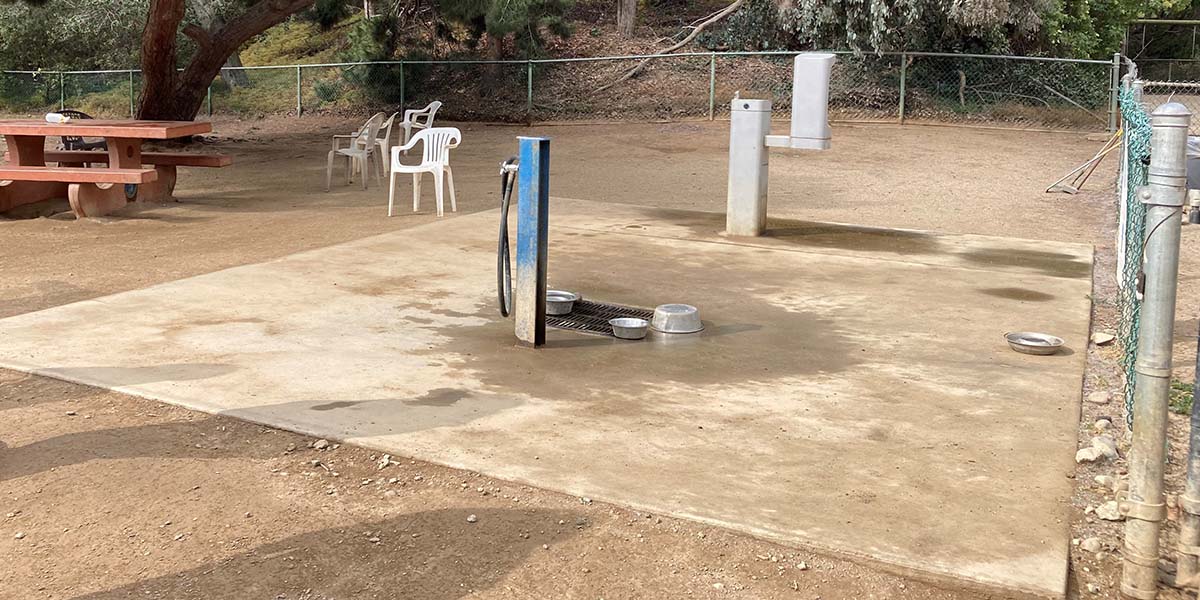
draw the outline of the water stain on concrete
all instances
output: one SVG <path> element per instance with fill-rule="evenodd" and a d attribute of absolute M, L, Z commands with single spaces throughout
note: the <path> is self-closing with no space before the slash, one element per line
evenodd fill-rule
<path fill-rule="evenodd" d="M 994 266 L 1011 266 L 1029 269 L 1048 276 L 1060 278 L 1078 279 L 1090 277 L 1092 269 L 1092 263 L 1069 254 L 1017 249 L 982 248 L 957 254 L 962 260 L 979 265 Z"/>
<path fill-rule="evenodd" d="M 309 407 L 309 410 L 320 411 L 327 411 L 352 407 L 361 403 L 360 401 L 336 401 L 327 403 L 319 404 Z"/>
<path fill-rule="evenodd" d="M 451 406 L 463 399 L 468 397 L 469 393 L 465 390 L 453 388 L 437 388 L 429 391 L 416 399 L 404 401 L 404 404 L 414 406 L 427 406 L 442 407 Z"/>
<path fill-rule="evenodd" d="M 730 246 L 705 244 L 701 252 L 651 244 L 638 252 L 629 252 L 629 241 L 618 236 L 606 236 L 580 244 L 561 244 L 551 249 L 551 287 L 579 292 L 589 299 L 639 306 L 691 301 L 698 304 L 706 327 L 701 333 L 673 336 L 652 333 L 645 341 L 631 342 L 550 329 L 546 346 L 537 350 L 517 348 L 511 320 L 498 318 L 492 306 L 481 306 L 475 314 L 484 324 L 476 326 L 446 325 L 436 331 L 443 342 L 424 351 L 472 374 L 491 394 L 526 395 L 565 403 L 594 417 L 598 413 L 641 414 L 656 408 L 645 406 L 644 396 L 651 387 L 679 386 L 681 390 L 712 385 L 738 385 L 806 375 L 831 374 L 855 368 L 861 361 L 859 349 L 835 321 L 813 312 L 789 310 L 766 299 L 740 294 L 711 293 L 729 287 L 729 272 L 749 273 L 787 269 Z M 648 279 L 622 277 L 624 272 L 660 274 Z M 780 277 L 778 272 L 763 273 L 765 279 Z M 619 264 L 605 258 L 623 255 Z M 787 349 L 764 354 L 763 348 Z"/>
<path fill-rule="evenodd" d="M 1026 288 L 1008 287 L 1003 288 L 987 288 L 978 290 L 982 293 L 991 296 L 1012 300 L 1035 302 L 1046 302 L 1057 297 L 1054 295 Z"/>

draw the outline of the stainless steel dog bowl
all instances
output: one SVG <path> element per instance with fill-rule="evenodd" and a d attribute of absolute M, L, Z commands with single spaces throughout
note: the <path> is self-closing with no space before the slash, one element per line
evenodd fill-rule
<path fill-rule="evenodd" d="M 1011 332 L 1005 334 L 1005 338 L 1012 349 L 1020 353 L 1036 355 L 1050 355 L 1056 353 L 1064 344 L 1064 340 L 1052 335 L 1034 332 Z"/>
<path fill-rule="evenodd" d="M 683 334 L 701 331 L 703 327 L 696 307 L 684 304 L 666 304 L 656 307 L 650 327 L 661 333 Z"/>
<path fill-rule="evenodd" d="M 580 299 L 578 295 L 568 291 L 552 290 L 548 290 L 546 294 L 546 314 L 551 315 L 563 315 L 571 313 L 574 307 L 574 303 Z"/>
<path fill-rule="evenodd" d="M 614 336 L 620 339 L 635 340 L 643 339 L 647 334 L 649 324 L 646 320 L 638 318 L 615 318 L 608 321 L 612 327 Z"/>

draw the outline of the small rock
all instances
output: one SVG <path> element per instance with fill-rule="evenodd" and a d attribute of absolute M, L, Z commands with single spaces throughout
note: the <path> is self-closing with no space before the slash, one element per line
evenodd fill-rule
<path fill-rule="evenodd" d="M 1114 481 L 1113 477 L 1109 475 L 1098 475 L 1094 477 L 1095 483 L 1106 488 L 1111 488 Z"/>
<path fill-rule="evenodd" d="M 1089 447 L 1087 448 L 1083 448 L 1077 451 L 1075 458 L 1076 463 L 1093 462 L 1105 455 L 1104 450 L 1094 447 Z"/>
<path fill-rule="evenodd" d="M 372 543 L 377 544 L 380 542 L 380 538 L 375 536 L 368 538 L 368 542 Z"/>
<path fill-rule="evenodd" d="M 809 568 L 806 562 L 805 561 L 801 561 L 797 563 L 795 568 L 802 571 L 806 570 Z"/>
<path fill-rule="evenodd" d="M 1106 458 L 1115 459 L 1119 458 L 1119 454 L 1117 448 L 1117 443 L 1115 439 L 1107 435 L 1094 436 L 1091 441 L 1092 447 L 1101 451 Z"/>
<path fill-rule="evenodd" d="M 467 520 L 468 523 L 475 523 L 479 520 L 478 519 L 477 515 L 473 514 L 469 514 L 466 520 Z"/>
<path fill-rule="evenodd" d="M 68 416 L 75 416 L 78 414 L 77 411 L 71 410 L 72 411 L 67 411 L 66 414 Z"/>
<path fill-rule="evenodd" d="M 423 476 L 421 475 L 417 475 L 413 477 L 414 481 L 421 481 L 423 480 Z"/>
<path fill-rule="evenodd" d="M 1086 585 L 1086 588 L 1089 593 L 1096 594 L 1100 591 L 1099 587 L 1094 584 L 1090 583 Z"/>
<path fill-rule="evenodd" d="M 581 504 L 591 504 L 592 502 L 591 498 L 586 497 L 582 497 L 579 499 Z"/>
<path fill-rule="evenodd" d="M 1098 430 L 1103 432 L 1109 430 L 1112 426 L 1112 422 L 1105 418 L 1101 418 L 1094 423 L 1094 427 Z"/>
<path fill-rule="evenodd" d="M 1113 342 L 1117 338 L 1113 334 L 1106 332 L 1096 332 L 1091 335 L 1092 343 L 1099 346 L 1107 345 Z"/>
<path fill-rule="evenodd" d="M 14 538 L 18 540 L 24 539 L 27 535 L 23 532 L 19 532 L 15 533 Z"/>
<path fill-rule="evenodd" d="M 297 447 L 295 443 L 289 443 L 286 448 L 285 447 L 284 453 L 291 453 L 295 451 Z"/>
<path fill-rule="evenodd" d="M 1108 404 L 1110 400 L 1110 394 L 1106 391 L 1094 391 L 1086 397 L 1087 402 L 1098 404 Z"/>
<path fill-rule="evenodd" d="M 176 541 L 180 541 L 184 539 L 185 535 L 186 534 L 181 533 L 174 535 L 174 540 Z"/>
<path fill-rule="evenodd" d="M 324 450 L 330 446 L 330 442 L 325 439 L 319 439 L 311 444 L 311 448 L 318 450 Z"/>
<path fill-rule="evenodd" d="M 1099 552 L 1102 548 L 1102 543 L 1098 537 L 1090 537 L 1081 541 L 1080 545 L 1080 549 L 1093 553 Z"/>
<path fill-rule="evenodd" d="M 713 588 L 719 590 L 723 589 L 725 587 L 723 583 L 718 582 L 718 583 L 711 584 Z"/>
<path fill-rule="evenodd" d="M 1095 515 L 1102 519 L 1112 521 L 1119 521 L 1124 520 L 1124 517 L 1118 509 L 1118 505 L 1116 501 L 1108 501 L 1096 508 Z"/>

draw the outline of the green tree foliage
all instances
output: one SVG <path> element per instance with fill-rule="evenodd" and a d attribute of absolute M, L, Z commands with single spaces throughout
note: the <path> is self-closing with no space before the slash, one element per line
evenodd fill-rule
<path fill-rule="evenodd" d="M 0 0 L 0 70 L 50 69 L 91 69 L 126 68 L 137 64 L 140 36 L 148 4 L 147 0 L 54 0 L 50 2 L 25 2 Z"/>
<path fill-rule="evenodd" d="M 545 45 L 545 33 L 549 33 L 564 38 L 570 35 L 571 27 L 565 17 L 572 4 L 572 0 L 438 0 L 437 7 L 442 18 L 466 29 L 469 38 L 468 42 L 473 45 L 486 33 L 489 38 L 497 40 L 514 39 L 518 50 L 522 56 L 534 56 L 540 53 Z M 497 47 L 492 50 L 497 53 L 502 49 Z"/>
<path fill-rule="evenodd" d="M 1173 12 L 1190 10 L 1191 0 L 1057 0 L 1055 8 L 1044 16 L 1043 30 L 1050 49 L 1063 55 L 1086 58 L 1108 58 L 1114 52 L 1119 51 L 1130 22 L 1139 18 L 1152 18 L 1158 16 L 1172 16 Z M 1195 15 L 1181 14 L 1182 18 L 1195 18 Z"/>
<path fill-rule="evenodd" d="M 316 23 L 322 30 L 327 31 L 331 29 L 341 21 L 350 16 L 352 12 L 350 7 L 345 0 L 316 0 L 312 8 L 305 12 L 303 16 L 307 19 Z"/>
<path fill-rule="evenodd" d="M 821 0 L 799 0 L 781 11 L 781 26 L 803 44 L 817 47 L 866 51 L 922 50 L 1018 52 L 1035 45 L 1041 22 L 1040 15 L 1053 9 L 1055 0 L 959 0 L 951 3 L 941 0 L 862 0 L 855 2 L 825 2 Z"/>

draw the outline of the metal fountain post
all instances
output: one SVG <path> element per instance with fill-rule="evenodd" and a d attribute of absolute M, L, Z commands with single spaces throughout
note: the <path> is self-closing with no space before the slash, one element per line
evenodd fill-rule
<path fill-rule="evenodd" d="M 1152 114 L 1151 160 L 1147 186 L 1137 192 L 1141 200 L 1147 206 L 1143 247 L 1144 298 L 1141 306 L 1133 415 L 1133 438 L 1129 458 L 1129 492 L 1118 499 L 1120 509 L 1126 518 L 1121 591 L 1127 596 L 1143 600 L 1156 598 L 1160 524 L 1166 517 L 1164 490 L 1165 443 L 1171 371 L 1171 357 L 1178 271 L 1181 219 L 1186 190 L 1186 140 L 1191 114 L 1184 105 L 1171 102 L 1159 106 Z"/>
<path fill-rule="evenodd" d="M 513 300 L 515 331 L 519 345 L 536 348 L 546 343 L 546 305 L 548 250 L 548 217 L 550 140 L 546 138 L 518 136 L 519 153 L 516 261 L 516 283 Z"/>
<path fill-rule="evenodd" d="M 731 104 L 730 137 L 726 234 L 734 236 L 759 236 L 765 232 L 769 166 L 769 147 L 822 150 L 830 148 L 830 132 L 827 118 L 830 77 L 835 56 L 827 53 L 801 53 L 794 58 L 791 121 L 789 135 L 770 135 L 771 101 L 734 98 Z"/>

